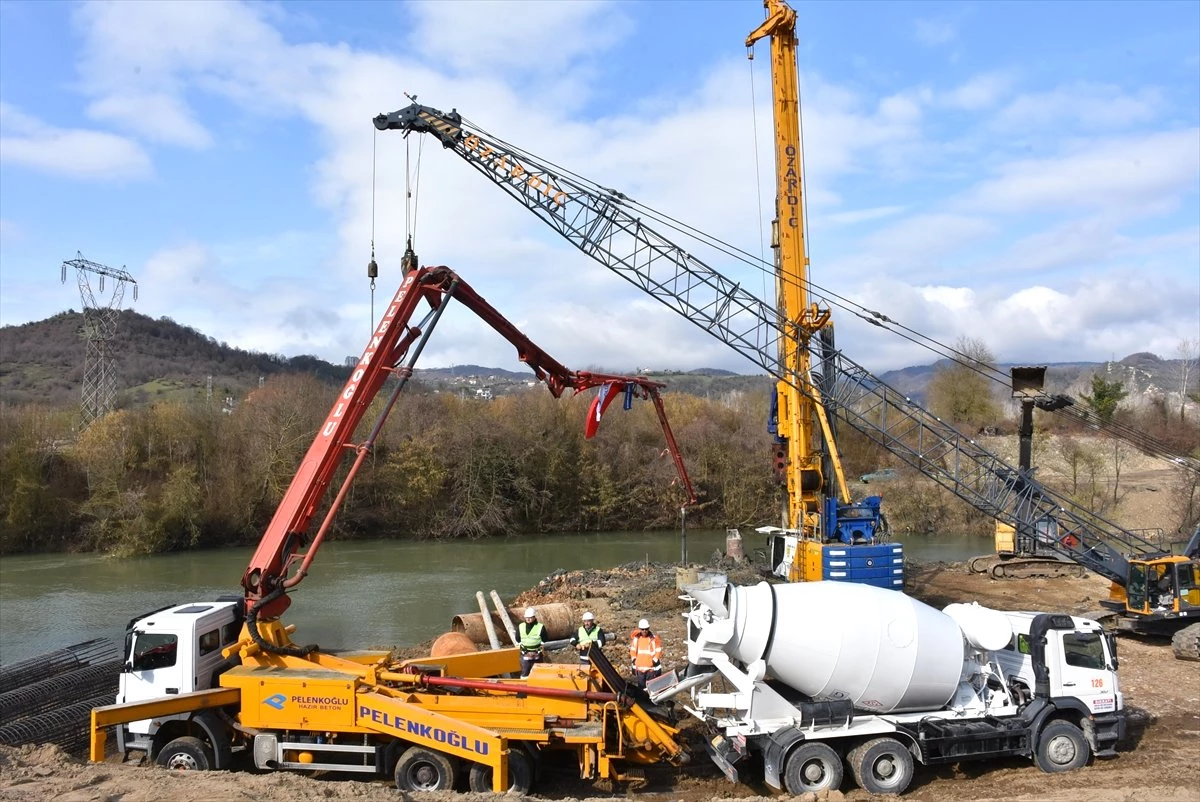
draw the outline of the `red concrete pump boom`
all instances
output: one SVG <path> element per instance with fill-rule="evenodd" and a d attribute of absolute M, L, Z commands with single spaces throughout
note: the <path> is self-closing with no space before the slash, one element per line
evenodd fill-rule
<path fill-rule="evenodd" d="M 653 401 L 686 498 L 685 506 L 697 500 L 665 414 L 658 390 L 666 385 L 645 378 L 572 371 L 544 352 L 448 267 L 424 267 L 408 272 L 302 461 L 243 576 L 248 625 L 252 635 L 257 635 L 257 621 L 278 618 L 291 603 L 287 591 L 302 581 L 353 480 L 370 451 L 429 336 L 451 297 L 459 301 L 516 347 L 520 360 L 528 365 L 556 398 L 569 388 L 577 392 L 602 385 Z M 350 442 L 370 405 L 390 374 L 400 379 L 366 439 L 360 443 Z M 352 451 L 356 458 L 315 535 L 308 539 L 311 522 L 344 456 Z M 267 650 L 307 653 L 316 647 L 282 648 L 258 641 Z M 411 322 L 422 299 L 432 308 L 415 326 Z"/>

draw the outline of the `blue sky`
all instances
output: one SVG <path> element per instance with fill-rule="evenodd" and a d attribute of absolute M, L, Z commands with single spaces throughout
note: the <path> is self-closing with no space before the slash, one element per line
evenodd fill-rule
<path fill-rule="evenodd" d="M 773 194 L 767 44 L 748 62 L 742 41 L 763 17 L 759 2 L 551 2 L 68 3 L 0 2 L 0 324 L 19 324 L 82 305 L 73 279 L 60 283 L 60 265 L 77 254 L 133 273 L 140 296 L 123 304 L 153 317 L 167 316 L 230 345 L 289 356 L 310 353 L 335 361 L 363 350 L 374 311 L 365 272 L 373 226 L 381 273 L 373 304 L 378 314 L 397 286 L 404 240 L 406 152 L 421 164 L 414 233 L 423 264 L 448 264 L 547 351 L 574 369 L 717 368 L 758 372 L 742 358 L 578 252 L 450 153 L 373 130 L 372 116 L 406 106 L 405 91 L 436 108 L 454 108 L 496 135 L 754 253 L 759 251 Z M 944 343 L 975 336 L 1007 363 L 1101 360 L 1146 350 L 1171 358 L 1182 340 L 1200 338 L 1200 2 L 797 2 L 813 282 Z M 454 312 L 440 324 L 420 362 L 425 367 L 470 363 L 516 368 L 513 349 L 468 315 Z M 839 346 L 875 371 L 932 361 L 932 354 L 835 309 Z M 754 271 L 697 254 L 762 298 L 772 291 Z"/>

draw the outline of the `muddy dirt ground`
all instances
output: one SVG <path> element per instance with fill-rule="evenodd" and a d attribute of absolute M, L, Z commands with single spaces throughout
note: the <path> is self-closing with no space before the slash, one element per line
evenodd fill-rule
<path fill-rule="evenodd" d="M 1120 678 L 1130 715 L 1130 730 L 1115 759 L 1098 761 L 1078 772 L 1055 775 L 1043 774 L 1028 761 L 1013 759 L 930 769 L 921 768 L 905 797 L 914 800 L 1050 800 L 1054 802 L 1197 802 L 1200 798 L 1200 663 L 1177 661 L 1164 643 L 1122 638 L 1120 642 Z M 185 773 L 123 763 L 90 764 L 51 745 L 0 749 L 0 799 L 22 802 L 131 802 L 235 800 L 394 800 L 401 798 L 390 782 L 349 780 L 339 776 L 306 777 L 287 773 Z M 558 601 L 569 603 L 577 615 L 590 608 L 605 628 L 619 636 L 605 651 L 617 665 L 625 665 L 624 640 L 638 619 L 646 616 L 665 641 L 665 665 L 676 666 L 684 663 L 682 604 L 677 597 L 674 566 L 632 565 L 605 572 L 556 573 L 517 599 L 518 604 Z M 974 600 L 999 609 L 1037 609 L 1079 613 L 1096 609 L 1109 590 L 1099 577 L 997 581 L 967 572 L 963 565 L 927 564 L 910 566 L 908 592 L 935 606 Z M 695 758 L 684 768 L 658 767 L 647 770 L 648 785 L 635 796 L 653 800 L 761 799 L 770 793 L 761 781 L 738 785 L 729 784 L 695 744 L 700 732 L 691 728 Z M 626 788 L 602 789 L 577 779 L 573 766 L 549 764 L 534 797 L 539 799 L 604 801 L 627 799 Z M 402 798 L 435 802 L 468 802 L 492 797 L 485 794 L 408 794 Z M 727 570 L 732 582 L 749 583 L 760 579 L 753 570 L 715 563 L 710 570 Z M 858 789 L 827 795 L 830 800 L 864 800 L 872 797 Z M 574 655 L 561 652 L 564 663 Z"/>

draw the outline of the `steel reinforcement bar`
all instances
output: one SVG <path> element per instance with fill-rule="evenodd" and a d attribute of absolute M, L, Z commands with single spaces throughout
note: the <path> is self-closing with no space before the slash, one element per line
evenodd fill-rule
<path fill-rule="evenodd" d="M 87 699 L 95 698 L 105 695 L 111 701 L 116 696 L 121 665 L 120 660 L 111 660 L 71 671 L 0 694 L 0 727 L 25 717 L 49 711 Z"/>
<path fill-rule="evenodd" d="M 0 744 L 14 746 L 33 744 L 52 743 L 75 755 L 80 755 L 86 752 L 89 740 L 91 710 L 95 707 L 111 704 L 113 700 L 111 693 L 75 703 L 55 710 L 24 718 L 0 727 Z"/>
<path fill-rule="evenodd" d="M 111 639 L 98 638 L 7 665 L 0 665 L 0 693 L 4 693 L 28 684 L 96 663 L 111 661 L 119 658 L 117 648 Z"/>

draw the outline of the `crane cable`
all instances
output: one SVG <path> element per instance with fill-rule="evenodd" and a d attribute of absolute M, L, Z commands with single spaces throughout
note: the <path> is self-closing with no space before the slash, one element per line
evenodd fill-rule
<path fill-rule="evenodd" d="M 371 199 L 371 232 L 370 247 L 371 255 L 367 268 L 370 290 L 370 304 L 371 332 L 374 333 L 374 318 L 376 279 L 378 275 L 378 267 L 375 257 L 375 235 L 376 201 L 377 155 L 378 129 L 373 134 L 372 152 Z"/>
<path fill-rule="evenodd" d="M 778 278 L 774 266 L 742 249 L 633 199 L 626 195 L 506 141 L 464 116 L 462 122 L 501 146 L 533 163 L 548 167 L 570 178 L 591 194 L 605 198 L 615 204 L 626 206 L 676 232 L 703 244 L 768 276 Z M 1010 387 L 1010 377 L 999 370 L 931 337 L 812 281 L 806 274 L 804 284 L 814 299 L 843 310 L 859 318 L 966 368 L 989 380 L 1006 387 Z M 1169 459 L 1192 470 L 1200 471 L 1200 461 L 1178 454 L 1165 444 L 1136 429 L 1115 421 L 1105 421 L 1093 413 L 1068 407 L 1048 411 L 1080 421 L 1092 428 L 1108 432 L 1127 440 L 1152 455 Z M 783 277 L 784 281 L 796 282 L 792 277 Z M 1045 400 L 1052 400 L 1052 396 L 1044 395 Z"/>
<path fill-rule="evenodd" d="M 406 136 L 405 197 L 406 243 L 409 250 L 413 248 L 416 236 L 417 213 L 419 204 L 419 191 L 420 173 L 425 137 L 419 137 L 417 159 L 414 167 L 411 157 L 411 139 Z"/>

